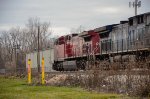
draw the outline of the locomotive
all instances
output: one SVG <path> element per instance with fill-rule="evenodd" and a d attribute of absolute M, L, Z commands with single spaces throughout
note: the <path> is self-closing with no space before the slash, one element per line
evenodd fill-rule
<path fill-rule="evenodd" d="M 107 60 L 109 63 L 118 61 L 121 62 L 128 60 L 129 61 L 134 61 L 142 57 L 143 58 L 148 58 L 150 55 L 150 12 L 149 12 L 147 13 L 146 13 L 131 17 L 126 21 L 122 21 L 121 20 L 119 24 L 114 24 L 108 25 L 91 30 L 82 32 L 83 33 L 78 34 L 74 33 L 74 34 L 65 35 L 60 37 L 55 41 L 54 48 L 54 60 L 53 69 L 58 71 L 69 70 L 83 70 L 88 69 L 91 67 L 86 64 L 90 62 L 90 61 L 94 62 L 94 64 L 100 63 L 100 64 L 104 61 L 102 60 Z"/>

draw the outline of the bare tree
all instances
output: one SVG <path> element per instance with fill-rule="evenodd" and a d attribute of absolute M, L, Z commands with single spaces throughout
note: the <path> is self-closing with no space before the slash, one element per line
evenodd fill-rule
<path fill-rule="evenodd" d="M 52 32 L 51 30 L 49 31 L 47 31 L 51 28 L 49 28 L 50 26 L 50 22 L 40 22 L 40 19 L 36 17 L 37 18 L 29 18 L 28 23 L 26 24 L 28 31 L 28 35 L 29 33 L 30 38 L 28 38 L 29 47 L 30 46 L 31 46 L 30 50 L 32 50 L 37 49 L 37 45 L 38 31 L 38 27 L 40 27 L 39 31 L 40 30 L 39 36 L 40 40 L 40 49 L 44 49 L 48 47 L 50 45 L 48 45 L 50 38 L 50 36 Z"/>
<path fill-rule="evenodd" d="M 0 69 L 3 68 L 4 68 L 4 62 L 2 58 L 2 39 L 0 37 Z"/>

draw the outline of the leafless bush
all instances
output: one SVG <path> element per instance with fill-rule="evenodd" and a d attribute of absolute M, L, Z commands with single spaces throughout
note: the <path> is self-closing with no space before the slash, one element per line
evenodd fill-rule
<path fill-rule="evenodd" d="M 102 66 L 106 65 L 104 68 L 98 69 L 96 67 L 86 71 L 86 75 L 81 79 L 78 80 L 82 80 L 80 82 L 80 86 L 87 89 L 91 91 L 94 90 L 102 92 L 120 93 L 121 93 L 133 96 L 142 96 L 140 97 L 148 96 L 148 95 L 150 92 L 150 74 L 148 69 L 147 68 L 148 63 L 146 62 L 127 62 L 129 63 L 124 65 L 127 68 L 121 69 L 123 68 L 119 68 L 123 65 L 122 64 L 118 62 L 110 64 L 109 67 L 110 67 L 110 70 L 106 69 L 107 66 L 108 68 L 108 65 L 106 62 L 102 62 L 101 65 Z M 142 65 L 144 66 L 141 66 Z"/>
<path fill-rule="evenodd" d="M 56 81 L 58 80 L 59 81 L 54 84 L 51 85 L 60 86 L 79 86 L 87 90 L 92 91 L 96 91 L 101 92 L 125 94 L 133 96 L 147 97 L 149 95 L 150 91 L 150 73 L 146 66 L 142 68 L 137 67 L 136 65 L 139 64 L 137 65 L 147 64 L 146 62 L 138 64 L 138 62 L 128 62 L 128 64 L 126 64 L 126 68 L 124 69 L 120 68 L 121 63 L 112 63 L 108 65 L 108 62 L 101 62 L 104 64 L 100 64 L 102 65 L 97 64 L 91 69 L 86 71 L 82 72 L 79 71 L 74 74 L 69 74 L 69 73 L 59 77 L 55 75 L 49 76 L 48 79 L 50 76 L 50 79 L 55 77 L 58 78 L 53 80 Z M 98 69 L 98 67 L 100 66 L 104 66 L 105 64 L 107 65 L 106 67 Z M 116 66 L 114 69 L 113 66 Z M 97 67 L 96 65 L 100 65 Z M 90 64 L 89 67 L 91 67 Z M 63 77 L 62 79 L 60 78 Z M 106 68 L 107 66 L 107 70 Z M 109 66 L 109 70 L 108 68 Z"/>
<path fill-rule="evenodd" d="M 134 88 L 131 94 L 132 95 L 136 96 L 145 97 L 150 96 L 150 81 L 149 80 L 145 78 L 146 79 L 142 79 L 144 80 L 138 83 L 140 84 L 137 84 L 136 88 L 135 86 L 135 90 Z"/>

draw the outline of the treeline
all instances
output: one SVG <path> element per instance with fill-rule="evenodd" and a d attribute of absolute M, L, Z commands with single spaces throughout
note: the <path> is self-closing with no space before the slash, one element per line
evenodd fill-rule
<path fill-rule="evenodd" d="M 0 35 L 0 69 L 4 68 L 7 69 L 15 69 L 15 67 L 16 63 L 18 67 L 16 68 L 20 68 L 25 69 L 25 58 L 26 60 L 25 54 L 29 52 L 35 51 L 37 50 L 38 36 L 38 31 L 39 33 L 39 48 L 40 50 L 48 48 L 52 46 L 51 44 L 54 44 L 51 42 L 53 42 L 51 38 L 50 38 L 52 31 L 50 22 L 41 22 L 39 18 L 35 17 L 37 18 L 29 18 L 24 28 L 17 27 L 13 28 L 9 29 L 11 30 L 1 32 Z"/>

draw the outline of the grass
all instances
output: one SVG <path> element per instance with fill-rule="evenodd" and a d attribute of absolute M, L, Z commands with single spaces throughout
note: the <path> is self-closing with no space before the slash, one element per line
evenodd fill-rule
<path fill-rule="evenodd" d="M 25 79 L 9 78 L 0 77 L 0 99 L 115 99 L 119 97 L 119 95 L 113 94 L 100 94 L 92 92 L 93 93 L 80 89 L 82 88 L 73 88 L 63 87 L 45 86 L 31 86 L 27 85 L 27 83 Z"/>

